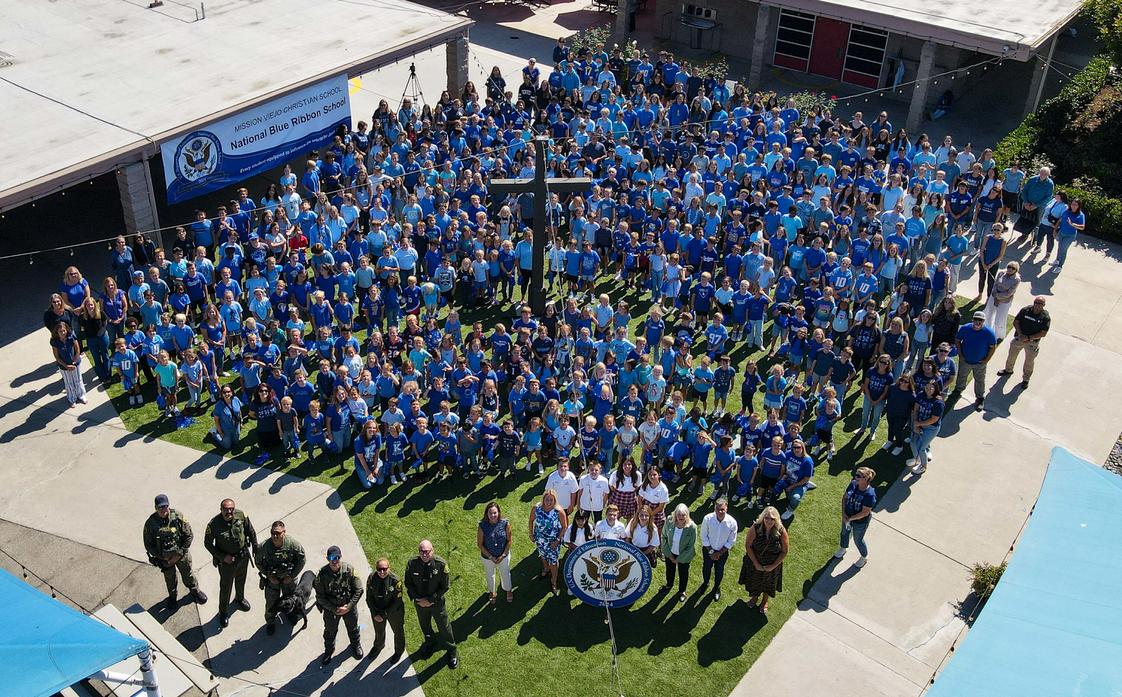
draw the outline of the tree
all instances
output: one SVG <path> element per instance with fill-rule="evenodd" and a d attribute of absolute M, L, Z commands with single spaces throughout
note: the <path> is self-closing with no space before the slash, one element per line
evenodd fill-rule
<path fill-rule="evenodd" d="M 1122 0 L 1087 0 L 1085 7 L 1093 20 L 1098 30 L 1100 39 L 1115 65 L 1122 65 Z"/>

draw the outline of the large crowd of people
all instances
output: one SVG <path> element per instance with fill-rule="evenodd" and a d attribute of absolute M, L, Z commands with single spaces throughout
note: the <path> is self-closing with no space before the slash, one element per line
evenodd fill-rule
<path fill-rule="evenodd" d="M 695 552 L 718 600 L 724 563 L 738 535 L 730 505 L 757 519 L 744 533 L 745 563 L 739 580 L 761 612 L 781 585 L 787 522 L 814 488 L 815 465 L 834 456 L 837 422 L 859 411 L 858 438 L 872 438 L 886 414 L 891 457 L 910 449 L 912 473 L 926 470 L 948 401 L 973 377 L 977 410 L 983 407 L 986 366 L 1002 337 L 1020 277 L 1017 262 L 1006 259 L 1009 245 L 1057 246 L 1056 272 L 1086 221 L 1080 205 L 1056 191 L 1047 168 L 1026 174 L 1016 162 L 996 163 L 991 150 L 906 132 L 882 113 L 800 112 L 795 103 L 682 69 L 670 54 L 628 61 L 600 50 L 571 55 L 560 41 L 548 77 L 530 60 L 510 89 L 497 67 L 480 92 L 472 83 L 430 105 L 385 103 L 254 198 L 242 187 L 229 202 L 165 233 L 162 246 L 143 234 L 117 238 L 103 280 L 89 282 L 72 266 L 44 316 L 70 404 L 86 400 L 80 366 L 85 351 L 100 382 L 120 379 L 131 409 L 155 397 L 161 418 L 210 414 L 209 440 L 227 452 L 240 453 L 250 423 L 258 446 L 276 458 L 346 456 L 361 487 L 407 486 L 444 477 L 543 477 L 546 490 L 529 515 L 528 532 L 556 594 L 559 556 L 594 537 L 627 539 L 665 566 L 667 588 L 676 582 L 682 599 Z M 491 178 L 529 176 L 536 168 L 530 137 L 549 137 L 546 166 L 551 177 L 588 176 L 594 184 L 580 195 L 549 195 L 545 221 L 534 220 L 533 194 L 490 196 Z M 478 532 L 489 594 L 510 593 L 509 524 L 490 506 Z M 866 562 L 864 536 L 876 498 L 872 470 L 860 468 L 844 496 L 840 558 L 852 537 Z M 528 308 L 534 228 L 539 222 L 547 235 L 546 276 L 551 299 L 542 317 Z M 1034 358 L 1049 319 L 1042 298 L 1017 314 L 1015 348 Z M 696 527 L 685 505 L 667 510 L 670 487 L 708 493 L 712 512 Z M 964 319 L 954 298 L 961 272 L 976 265 L 980 309 Z"/>

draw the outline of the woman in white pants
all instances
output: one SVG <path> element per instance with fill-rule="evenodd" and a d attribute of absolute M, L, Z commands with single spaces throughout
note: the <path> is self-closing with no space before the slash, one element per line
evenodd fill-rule
<path fill-rule="evenodd" d="M 495 577 L 497 571 L 502 589 L 506 592 L 507 603 L 512 602 L 513 596 L 510 572 L 510 550 L 512 542 L 511 528 L 508 520 L 502 517 L 500 505 L 492 500 L 485 508 L 483 517 L 478 526 L 477 533 L 477 545 L 479 549 L 484 569 L 487 587 L 491 604 L 495 603 L 497 598 Z"/>
<path fill-rule="evenodd" d="M 82 353 L 80 343 L 72 331 L 70 324 L 65 321 L 59 321 L 53 329 L 50 341 L 55 361 L 62 377 L 70 407 L 74 407 L 76 403 L 87 404 L 86 393 L 81 373 L 81 361 Z"/>
<path fill-rule="evenodd" d="M 1003 340 L 1006 334 L 1008 317 L 1017 288 L 1021 281 L 1018 262 L 1011 260 L 1003 271 L 998 272 L 994 282 L 984 310 L 985 314 L 985 324 L 993 330 L 998 341 Z"/>

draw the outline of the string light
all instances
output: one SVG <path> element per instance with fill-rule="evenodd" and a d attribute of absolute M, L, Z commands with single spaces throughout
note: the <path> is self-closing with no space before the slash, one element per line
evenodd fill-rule
<path fill-rule="evenodd" d="M 116 239 L 117 235 L 112 237 L 85 242 L 73 245 L 0 256 L 0 261 L 39 253 L 69 250 L 72 256 L 74 247 L 93 245 L 112 241 Z M 883 98 L 887 93 L 891 93 L 892 89 L 878 88 L 846 96 L 842 102 L 846 107 L 851 106 L 853 99 L 862 98 L 864 103 L 869 103 L 869 95 L 874 95 Z M 906 88 L 918 89 L 920 83 L 930 80 L 932 85 L 938 85 L 938 77 L 950 74 L 954 80 L 954 74 L 960 69 L 956 69 L 922 79 L 917 79 L 899 86 L 899 93 L 903 95 Z M 143 234 L 156 234 L 161 232 L 173 230 L 180 225 L 172 225 L 153 229 L 135 232 L 124 236 L 131 237 Z M 991 58 L 969 66 L 965 74 L 970 75 L 970 68 L 980 67 L 984 71 L 988 69 L 988 65 L 994 63 L 1001 65 L 1001 58 Z M 355 187 L 351 186 L 332 191 L 322 192 L 326 194 L 340 193 Z M 511 148 L 511 145 L 502 145 L 492 149 L 497 153 Z M 468 158 L 458 157 L 450 161 L 454 164 L 477 156 L 473 155 Z M 421 167 L 418 172 L 437 169 L 438 165 L 434 164 L 430 167 Z M 571 137 L 552 139 L 556 143 L 571 140 Z M 88 181 L 89 185 L 94 185 L 94 179 L 91 175 Z M 220 219 L 216 216 L 206 219 L 212 221 Z M 0 218 L 6 219 L 6 215 L 0 213 Z M 835 97 L 831 101 L 838 102 L 839 98 Z M 36 207 L 35 201 L 31 201 L 31 206 Z M 117 168 L 116 173 L 121 174 L 122 170 Z M 684 126 L 695 125 L 687 122 Z M 33 260 L 29 259 L 29 264 L 33 264 Z M 65 189 L 61 192 L 65 196 Z M 476 57 L 477 64 L 481 67 Z"/>

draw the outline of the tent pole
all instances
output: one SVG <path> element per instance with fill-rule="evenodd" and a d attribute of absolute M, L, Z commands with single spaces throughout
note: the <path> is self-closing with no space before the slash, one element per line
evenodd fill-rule
<path fill-rule="evenodd" d="M 152 657 L 152 651 L 150 645 L 146 645 L 144 649 L 138 653 L 138 658 L 140 659 L 142 676 L 144 680 L 144 685 L 146 697 L 161 697 L 158 679 L 154 667 Z"/>
<path fill-rule="evenodd" d="M 143 677 L 133 677 L 133 675 L 105 670 L 101 670 L 89 677 L 97 680 L 115 685 L 138 686 L 145 686 Z"/>

